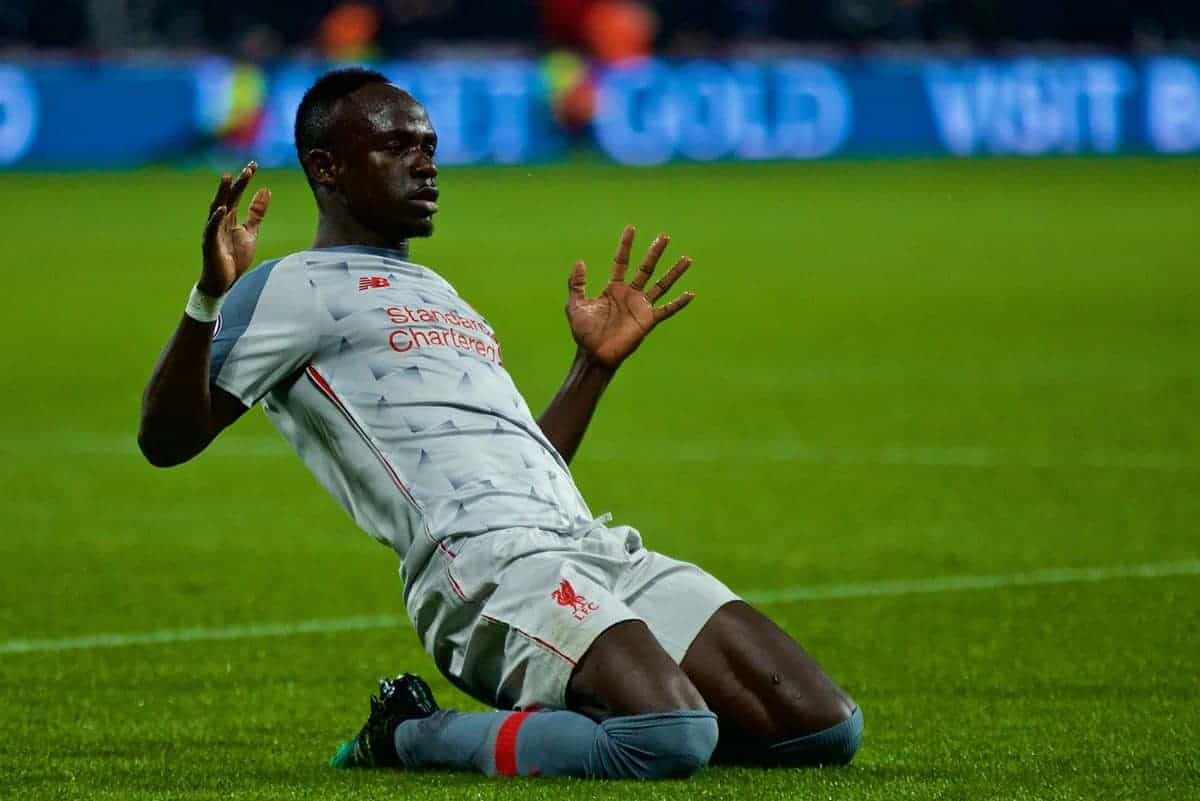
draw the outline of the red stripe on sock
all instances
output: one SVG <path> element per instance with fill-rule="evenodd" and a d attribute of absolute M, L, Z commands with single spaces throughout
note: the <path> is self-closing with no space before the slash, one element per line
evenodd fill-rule
<path fill-rule="evenodd" d="M 497 733 L 495 745 L 495 758 L 496 770 L 499 775 L 512 776 L 517 775 L 516 751 L 516 743 L 519 730 L 525 719 L 534 713 L 526 711 L 511 714 L 502 722 Z"/>

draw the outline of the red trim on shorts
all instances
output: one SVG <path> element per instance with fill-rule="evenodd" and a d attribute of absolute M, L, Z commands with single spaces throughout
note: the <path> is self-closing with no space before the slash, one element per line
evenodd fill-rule
<path fill-rule="evenodd" d="M 487 615 L 481 614 L 481 618 L 491 623 L 505 626 L 519 635 L 531 641 L 561 658 L 573 666 L 577 664 L 575 660 L 566 655 L 551 644 L 540 638 L 512 626 L 502 621 Z"/>
<path fill-rule="evenodd" d="M 449 568 L 446 568 L 446 574 L 448 579 L 453 590 L 460 600 L 467 601 L 467 598 L 459 583 L 454 578 L 451 574 Z"/>
<path fill-rule="evenodd" d="M 501 724 L 497 733 L 495 744 L 495 762 L 497 774 L 507 776 L 513 776 L 518 775 L 516 756 L 516 746 L 519 729 L 532 712 L 523 711 L 510 714 Z"/>
<path fill-rule="evenodd" d="M 518 627 L 513 630 L 525 638 L 532 639 L 534 643 L 540 645 L 545 649 L 552 652 L 557 656 L 561 658 L 572 667 L 575 667 L 575 661 L 571 657 L 567 656 L 545 640 L 522 631 Z"/>

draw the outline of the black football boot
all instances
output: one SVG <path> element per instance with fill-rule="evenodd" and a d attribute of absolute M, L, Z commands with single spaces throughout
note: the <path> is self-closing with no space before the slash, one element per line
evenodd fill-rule
<path fill-rule="evenodd" d="M 370 700 L 370 713 L 367 721 L 353 740 L 342 743 L 330 761 L 331 766 L 339 768 L 397 767 L 399 762 L 394 743 L 394 733 L 398 725 L 404 721 L 428 717 L 439 709 L 429 687 L 420 677 L 410 674 L 402 674 L 393 680 L 381 679 L 379 697 L 372 696 Z"/>

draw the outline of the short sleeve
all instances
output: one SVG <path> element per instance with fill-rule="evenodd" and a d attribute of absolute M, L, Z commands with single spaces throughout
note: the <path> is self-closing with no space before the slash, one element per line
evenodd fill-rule
<path fill-rule="evenodd" d="M 222 308 L 211 349 L 210 382 L 239 398 L 248 408 L 255 405 L 261 398 L 310 360 L 315 353 L 324 322 L 315 286 L 309 281 L 302 262 L 287 259 L 265 263 L 247 273 L 232 288 Z"/>

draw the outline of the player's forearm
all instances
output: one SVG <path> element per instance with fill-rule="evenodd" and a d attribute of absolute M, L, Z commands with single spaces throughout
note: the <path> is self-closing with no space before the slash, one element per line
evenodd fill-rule
<path fill-rule="evenodd" d="M 185 315 L 161 356 L 145 389 L 138 440 L 140 448 L 149 462 L 160 467 L 172 466 L 186 461 L 201 451 L 214 436 L 211 392 L 209 384 L 209 362 L 214 323 L 201 323 Z"/>
<path fill-rule="evenodd" d="M 571 461 L 579 446 L 601 396 L 614 374 L 614 370 L 597 365 L 581 353 L 577 353 L 567 377 L 557 393 L 538 421 L 542 431 L 567 462 Z"/>

